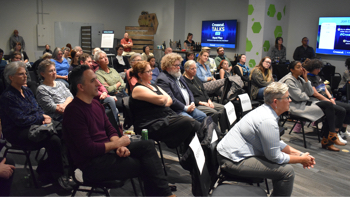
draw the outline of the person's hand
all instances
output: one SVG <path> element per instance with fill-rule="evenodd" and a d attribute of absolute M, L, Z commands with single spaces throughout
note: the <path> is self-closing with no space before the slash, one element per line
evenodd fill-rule
<path fill-rule="evenodd" d="M 214 105 L 210 99 L 208 101 L 208 107 L 213 108 L 214 108 Z"/>
<path fill-rule="evenodd" d="M 66 106 L 63 104 L 57 104 L 56 107 L 56 111 L 61 114 L 63 114 Z"/>
<path fill-rule="evenodd" d="M 300 157 L 302 157 L 302 161 L 301 164 L 302 164 L 304 168 L 306 168 L 310 169 L 310 167 L 313 168 L 316 163 L 315 160 L 316 159 L 307 152 L 305 153 Z"/>
<path fill-rule="evenodd" d="M 113 101 L 117 101 L 118 100 L 116 96 L 110 96 L 115 100 Z"/>
<path fill-rule="evenodd" d="M 43 114 L 44 119 L 43 124 L 47 124 L 51 123 L 52 120 L 51 117 L 45 114 Z"/>
<path fill-rule="evenodd" d="M 23 62 L 26 63 L 28 62 L 28 59 L 27 59 Z"/>
<path fill-rule="evenodd" d="M 103 92 L 100 96 L 100 98 L 98 99 L 102 100 L 106 98 L 107 96 L 107 92 Z"/>
<path fill-rule="evenodd" d="M 206 102 L 199 101 L 199 105 L 208 106 L 208 103 Z"/>
<path fill-rule="evenodd" d="M 119 88 L 121 86 L 121 82 L 117 82 L 119 83 L 116 83 L 116 88 Z"/>
<path fill-rule="evenodd" d="M 335 105 L 337 104 L 335 102 L 334 99 L 331 98 L 330 101 L 332 103 Z"/>
<path fill-rule="evenodd" d="M 127 71 L 127 69 L 124 69 L 125 74 Z"/>
<path fill-rule="evenodd" d="M 5 157 L 0 163 L 0 177 L 5 179 L 9 179 L 12 175 L 13 173 L 14 168 L 15 170 L 15 166 L 6 164 L 5 165 L 6 159 Z"/>
<path fill-rule="evenodd" d="M 307 72 L 305 68 L 302 68 L 302 75 L 305 81 L 306 80 L 308 79 L 307 76 Z"/>
<path fill-rule="evenodd" d="M 228 67 L 229 73 L 232 69 L 232 66 L 230 66 Z"/>
<path fill-rule="evenodd" d="M 119 143 L 121 147 L 122 146 L 128 146 L 130 143 L 130 138 L 126 135 L 125 135 L 121 137 L 116 140 L 111 139 L 113 140 L 110 141 L 117 143 Z"/>
<path fill-rule="evenodd" d="M 63 77 L 65 78 L 64 79 L 67 81 L 68 81 L 68 75 Z"/>
<path fill-rule="evenodd" d="M 207 81 L 210 81 L 214 79 L 211 77 L 207 77 Z"/>
<path fill-rule="evenodd" d="M 213 81 L 217 81 L 216 80 L 213 76 L 212 79 Z"/>
<path fill-rule="evenodd" d="M 192 102 L 189 106 L 187 110 L 188 114 L 189 113 L 193 112 L 195 108 L 195 104 Z"/>
<path fill-rule="evenodd" d="M 116 154 L 120 157 L 127 157 L 131 154 L 130 153 L 129 149 L 123 146 L 124 147 L 120 147 L 116 150 Z"/>

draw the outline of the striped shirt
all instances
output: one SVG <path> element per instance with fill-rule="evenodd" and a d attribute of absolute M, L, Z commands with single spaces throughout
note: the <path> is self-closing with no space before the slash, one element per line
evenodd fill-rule
<path fill-rule="evenodd" d="M 264 104 L 246 115 L 238 122 L 220 142 L 217 147 L 218 152 L 223 156 L 235 162 L 238 162 L 248 157 L 255 156 L 265 156 L 269 160 L 275 163 L 280 164 L 288 163 L 290 159 L 289 155 L 281 151 L 288 145 L 281 140 L 280 139 L 278 121 L 279 118 L 273 109 L 268 104 Z"/>

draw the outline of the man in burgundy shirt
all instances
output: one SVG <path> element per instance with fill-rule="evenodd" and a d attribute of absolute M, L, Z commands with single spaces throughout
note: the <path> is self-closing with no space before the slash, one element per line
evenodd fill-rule
<path fill-rule="evenodd" d="M 130 39 L 128 33 L 126 33 L 125 32 L 124 37 L 120 42 L 121 45 L 123 45 L 124 49 L 122 56 L 130 56 L 134 54 L 135 53 L 130 50 L 132 50 L 131 48 L 133 47 L 133 43 L 131 37 Z"/>
<path fill-rule="evenodd" d="M 140 177 L 144 180 L 145 194 L 148 196 L 167 196 L 172 195 L 165 177 L 157 154 L 154 147 L 154 142 L 150 140 L 145 140 L 137 142 L 130 142 L 129 138 L 118 131 L 113 127 L 106 116 L 104 107 L 95 98 L 98 94 L 98 84 L 96 75 L 87 65 L 80 65 L 73 69 L 71 76 L 71 92 L 75 95 L 74 99 L 66 108 L 63 121 L 64 135 L 70 155 L 74 163 L 83 173 L 83 179 L 86 181 L 94 181 L 123 180 L 136 177 Z"/>

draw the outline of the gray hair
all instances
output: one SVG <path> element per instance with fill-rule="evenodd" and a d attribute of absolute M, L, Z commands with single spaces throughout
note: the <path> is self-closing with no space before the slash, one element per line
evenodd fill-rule
<path fill-rule="evenodd" d="M 38 71 L 40 78 L 44 80 L 44 78 L 41 74 L 41 73 L 45 73 L 46 68 L 51 65 L 55 66 L 55 63 L 47 59 L 48 60 L 44 60 L 40 63 L 38 67 Z"/>
<path fill-rule="evenodd" d="M 52 55 L 52 59 L 56 59 L 59 52 L 62 51 L 62 53 L 63 53 L 62 49 L 58 47 L 56 47 L 53 52 Z"/>
<path fill-rule="evenodd" d="M 139 53 L 135 53 L 131 55 L 130 59 L 130 63 L 133 62 L 136 57 L 139 56 L 141 57 L 141 54 Z"/>
<path fill-rule="evenodd" d="M 63 51 L 69 51 L 70 53 L 71 49 L 69 47 L 65 47 L 64 46 Z"/>
<path fill-rule="evenodd" d="M 44 55 L 42 57 L 42 59 L 52 58 L 52 54 L 48 52 L 44 53 Z"/>
<path fill-rule="evenodd" d="M 7 83 L 10 84 L 11 84 L 11 79 L 10 81 L 9 76 L 12 76 L 16 74 L 17 70 L 21 67 L 25 69 L 26 69 L 26 64 L 24 62 L 20 61 L 14 61 L 16 62 L 11 62 L 10 64 L 5 67 L 4 72 L 4 77 Z"/>
<path fill-rule="evenodd" d="M 78 51 L 79 48 L 82 49 L 80 46 L 75 46 L 73 49 L 73 50 Z"/>
<path fill-rule="evenodd" d="M 190 60 L 186 61 L 186 62 L 184 66 L 184 69 L 187 70 L 190 68 L 190 65 L 195 64 L 197 63 L 193 60 Z"/>
<path fill-rule="evenodd" d="M 96 51 L 94 56 L 94 60 L 97 61 L 98 61 L 101 53 L 107 54 L 103 51 L 101 49 L 100 51 Z"/>
<path fill-rule="evenodd" d="M 102 50 L 101 49 L 97 47 L 95 49 L 94 47 L 92 54 L 93 52 L 93 55 L 98 51 Z"/>
<path fill-rule="evenodd" d="M 277 82 L 273 82 L 269 85 L 268 85 L 264 91 L 264 101 L 265 103 L 270 105 L 273 103 L 274 99 L 280 98 L 288 91 L 288 87 L 285 83 Z"/>

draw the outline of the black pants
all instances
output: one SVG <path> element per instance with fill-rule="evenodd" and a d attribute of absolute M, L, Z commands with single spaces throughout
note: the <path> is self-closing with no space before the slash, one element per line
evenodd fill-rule
<path fill-rule="evenodd" d="M 145 141 L 133 142 L 127 147 L 131 153 L 129 157 L 120 157 L 113 151 L 93 159 L 87 166 L 82 169 L 83 173 L 83 179 L 87 181 L 98 181 L 119 180 L 123 180 L 140 176 L 144 183 L 145 192 L 147 196 L 168 196 L 172 194 L 168 186 L 168 182 L 165 177 L 160 161 L 154 146 L 154 141 L 150 140 Z"/>
<path fill-rule="evenodd" d="M 5 179 L 0 177 L 0 196 L 10 196 L 11 187 L 13 178 L 14 177 L 15 169 L 12 175 L 9 179 Z M 13 160 L 9 158 L 6 158 L 6 160 L 5 164 L 7 164 L 15 166 L 15 164 Z M 1 158 L 0 156 L 0 163 L 3 159 L 2 156 Z"/>
<path fill-rule="evenodd" d="M 346 114 L 346 110 L 340 105 L 335 105 L 330 102 L 326 101 L 321 101 L 316 103 L 322 110 L 324 113 L 326 117 L 326 119 L 323 123 L 322 131 L 324 137 L 328 137 L 328 133 L 330 132 L 334 132 L 335 134 L 335 128 L 341 128 Z"/>

